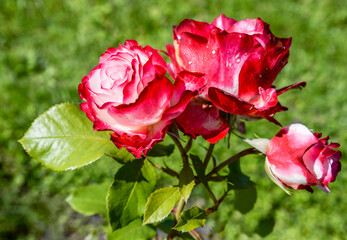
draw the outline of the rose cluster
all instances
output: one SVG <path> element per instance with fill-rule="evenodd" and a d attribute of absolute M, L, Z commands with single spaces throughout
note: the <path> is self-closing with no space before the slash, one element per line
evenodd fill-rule
<path fill-rule="evenodd" d="M 80 107 L 94 124 L 94 130 L 103 131 L 112 131 L 111 139 L 118 148 L 124 147 L 137 158 L 145 155 L 157 143 L 163 141 L 169 127 L 174 124 L 185 134 L 195 139 L 199 135 L 211 143 L 215 143 L 225 137 L 230 130 L 230 116 L 247 119 L 255 119 L 264 118 L 276 124 L 281 125 L 274 117 L 276 113 L 288 109 L 279 103 L 278 96 L 290 89 L 304 87 L 306 82 L 300 82 L 277 90 L 273 85 L 275 78 L 288 61 L 291 38 L 278 38 L 271 33 L 269 25 L 258 18 L 237 21 L 222 14 L 214 20 L 211 24 L 187 19 L 173 28 L 173 44 L 166 45 L 166 52 L 157 50 L 149 46 L 143 47 L 133 40 L 129 40 L 117 48 L 110 48 L 100 57 L 99 64 L 87 75 L 83 78 L 79 88 L 80 97 L 84 100 Z M 327 184 L 335 179 L 340 167 L 341 152 L 330 149 L 338 146 L 334 144 L 328 145 L 327 138 L 320 138 L 301 125 L 292 125 L 281 130 L 279 134 L 267 143 L 265 154 L 267 155 L 266 165 L 272 178 L 281 185 L 296 189 L 308 189 L 314 185 L 328 191 Z M 159 52 L 165 53 L 171 62 L 166 62 Z"/>

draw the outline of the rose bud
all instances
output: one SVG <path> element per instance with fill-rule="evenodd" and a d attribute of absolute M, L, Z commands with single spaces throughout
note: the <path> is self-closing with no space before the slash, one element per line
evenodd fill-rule
<path fill-rule="evenodd" d="M 201 95 L 211 101 L 213 105 L 226 112 L 254 118 L 264 117 L 270 121 L 280 125 L 273 117 L 276 112 L 288 110 L 278 102 L 277 96 L 292 88 L 305 86 L 305 81 L 278 90 L 274 89 L 272 85 L 279 72 L 287 64 L 291 42 L 291 38 L 277 38 L 271 32 L 268 24 L 259 19 L 248 19 L 239 21 L 226 17 L 222 14 L 214 20 L 212 24 L 186 19 L 174 28 L 173 40 L 174 44 L 166 46 L 170 58 L 172 62 L 169 69 L 170 73 L 175 76 L 182 71 L 196 72 L 204 74 L 206 78 L 206 85 Z"/>
<path fill-rule="evenodd" d="M 167 65 L 164 59 L 150 46 L 142 47 L 135 41 L 129 40 L 117 48 L 110 48 L 100 57 L 99 64 L 87 75 L 82 79 L 82 83 L 79 86 L 79 93 L 81 98 L 86 101 L 79 106 L 86 114 L 89 119 L 94 122 L 94 130 L 102 131 L 107 130 L 114 131 L 111 135 L 111 139 L 118 148 L 124 147 L 137 158 L 147 154 L 145 153 L 157 143 L 163 140 L 169 126 L 178 115 L 183 112 L 189 101 L 197 94 L 192 91 L 187 90 L 183 81 L 178 78 L 174 85 L 165 75 L 167 71 Z"/>
<path fill-rule="evenodd" d="M 265 167 L 270 178 L 277 184 L 284 189 L 283 186 L 288 188 L 297 189 L 305 189 L 313 193 L 311 186 L 315 186 L 325 192 L 329 193 L 330 191 L 328 184 L 335 181 L 338 173 L 341 169 L 341 165 L 340 160 L 342 152 L 332 149 L 340 146 L 336 143 L 328 143 L 328 137 L 322 139 L 320 133 L 313 133 L 305 126 L 301 124 L 293 124 L 281 129 L 272 140 L 263 139 L 245 140 L 250 144 L 262 152 L 266 154 L 266 160 Z"/>

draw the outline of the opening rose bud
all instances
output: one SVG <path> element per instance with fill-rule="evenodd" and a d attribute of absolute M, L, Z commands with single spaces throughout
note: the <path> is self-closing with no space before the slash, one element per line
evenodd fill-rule
<path fill-rule="evenodd" d="M 305 189 L 312 192 L 311 186 L 315 186 L 325 192 L 330 192 L 328 184 L 336 179 L 338 173 L 341 169 L 341 165 L 340 161 L 341 156 L 341 152 L 333 149 L 339 147 L 339 144 L 334 143 L 328 144 L 328 137 L 322 139 L 320 133 L 313 133 L 305 126 L 301 124 L 293 124 L 281 129 L 276 136 L 269 141 L 265 139 L 245 140 L 262 152 L 266 154 L 266 161 L 265 166 L 270 177 L 279 185 L 294 189 Z"/>
<path fill-rule="evenodd" d="M 278 38 L 272 34 L 268 24 L 259 19 L 249 19 L 237 21 L 222 14 L 214 20 L 212 24 L 186 19 L 174 28 L 173 40 L 174 44 L 166 46 L 171 61 L 170 74 L 175 76 L 182 71 L 186 71 L 204 73 L 206 80 L 206 85 L 200 97 L 203 97 L 211 101 L 213 105 L 226 112 L 249 117 L 264 117 L 270 121 L 280 125 L 273 117 L 276 112 L 288 110 L 277 101 L 277 96 L 294 87 L 303 87 L 305 83 L 301 82 L 277 91 L 272 87 L 275 78 L 288 61 L 291 38 Z"/>
<path fill-rule="evenodd" d="M 165 76 L 167 68 L 167 64 L 157 51 L 149 46 L 143 47 L 138 45 L 137 41 L 129 40 L 117 48 L 109 48 L 100 58 L 99 65 L 83 78 L 82 82 L 79 86 L 79 93 L 81 98 L 86 101 L 79 106 L 86 114 L 89 119 L 94 122 L 94 130 L 100 131 L 107 130 L 114 131 L 111 135 L 112 140 L 118 148 L 124 147 L 137 158 L 144 154 L 157 143 L 163 140 L 168 127 L 177 116 L 182 113 L 188 103 L 196 94 L 192 91 L 186 90 L 185 84 L 178 78 L 174 84 Z"/>

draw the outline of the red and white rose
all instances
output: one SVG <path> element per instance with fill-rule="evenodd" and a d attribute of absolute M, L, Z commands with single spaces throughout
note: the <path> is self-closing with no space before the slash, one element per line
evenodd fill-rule
<path fill-rule="evenodd" d="M 291 38 L 277 38 L 271 32 L 268 25 L 260 19 L 248 19 L 239 21 L 226 17 L 222 14 L 214 20 L 212 24 L 186 19 L 174 28 L 173 40 L 175 44 L 166 46 L 170 58 L 172 62 L 170 66 L 170 72 L 174 77 L 181 71 L 197 72 L 205 75 L 206 80 L 204 90 L 200 96 L 211 102 L 215 106 L 224 111 L 229 113 L 251 117 L 263 117 L 274 123 L 279 124 L 273 117 L 276 112 L 288 110 L 278 102 L 277 96 L 292 88 L 305 86 L 304 81 L 279 90 L 274 89 L 272 85 L 279 72 L 287 64 L 291 42 Z"/>
<path fill-rule="evenodd" d="M 312 192 L 312 185 L 326 192 L 330 192 L 328 184 L 336 179 L 338 173 L 341 169 L 341 165 L 340 161 L 341 156 L 341 152 L 333 149 L 340 146 L 336 143 L 328 143 L 328 137 L 322 138 L 320 133 L 313 133 L 305 126 L 301 124 L 293 124 L 281 129 L 271 140 L 263 139 L 245 140 L 266 155 L 266 160 L 265 167 L 270 177 L 276 183 L 283 188 L 283 186 L 294 189 L 305 189 Z"/>
<path fill-rule="evenodd" d="M 175 84 L 165 77 L 167 70 L 167 65 L 164 59 L 150 46 L 142 47 L 136 41 L 128 40 L 117 48 L 110 48 L 100 57 L 99 64 L 87 75 L 82 79 L 82 83 L 79 86 L 79 93 L 81 98 L 86 101 L 79 106 L 86 114 L 89 119 L 94 122 L 94 130 L 112 130 L 111 139 L 118 148 L 124 147 L 136 157 L 139 158 L 142 154 L 146 155 L 146 152 L 157 143 L 163 140 L 169 126 L 178 115 L 183 112 L 186 106 L 196 93 L 187 89 L 183 81 L 177 78 Z"/>

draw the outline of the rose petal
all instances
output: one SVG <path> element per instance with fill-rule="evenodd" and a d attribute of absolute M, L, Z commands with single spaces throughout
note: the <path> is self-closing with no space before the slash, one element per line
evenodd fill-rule
<path fill-rule="evenodd" d="M 275 89 L 271 88 L 265 90 L 262 88 L 260 88 L 259 90 L 260 96 L 255 99 L 251 102 L 255 107 L 256 108 L 260 111 L 268 110 L 268 109 L 277 105 L 278 101 Z"/>
<path fill-rule="evenodd" d="M 226 112 L 235 114 L 240 115 L 251 115 L 251 113 L 256 111 L 253 105 L 242 100 L 228 93 L 217 88 L 211 87 L 210 87 L 208 92 L 208 96 L 212 103 L 219 108 Z"/>
<path fill-rule="evenodd" d="M 213 20 L 212 25 L 213 25 L 222 30 L 227 32 L 231 32 L 230 30 L 231 28 L 237 21 L 231 18 L 226 17 L 224 14 L 221 14 L 220 16 Z"/>
<path fill-rule="evenodd" d="M 141 126 L 141 127 L 154 124 L 160 121 L 164 112 L 169 106 L 170 102 L 173 92 L 173 86 L 169 79 L 164 77 L 160 78 L 157 78 L 150 83 L 148 85 L 141 93 L 139 97 L 134 104 L 124 105 L 109 108 L 108 112 L 113 119 L 120 125 L 127 127 L 134 128 Z"/>
<path fill-rule="evenodd" d="M 308 128 L 301 124 L 293 124 L 282 129 L 269 143 L 269 149 L 267 153 L 268 161 L 273 173 L 284 183 L 288 186 L 294 189 L 298 189 L 304 185 L 316 185 L 317 181 L 316 177 L 305 167 L 302 157 L 308 146 L 310 146 L 318 142 L 318 139 L 310 132 Z"/>
<path fill-rule="evenodd" d="M 205 139 L 211 143 L 214 143 L 225 137 L 229 130 L 229 126 L 225 119 L 222 118 L 219 113 L 220 111 L 209 103 L 205 101 L 200 101 L 196 100 L 190 102 L 183 113 L 177 117 L 176 121 L 180 129 L 186 134 L 194 138 L 195 139 L 198 135 L 202 135 L 204 139 Z"/>
<path fill-rule="evenodd" d="M 114 132 L 116 133 L 111 134 L 111 139 L 118 148 L 124 147 L 137 158 L 139 158 L 143 155 L 146 156 L 147 151 L 153 147 L 156 144 L 163 141 L 164 137 L 171 122 L 162 121 L 147 128 L 147 131 L 143 134 L 139 135 L 135 133 L 130 132 L 126 133 L 120 133 Z"/>

